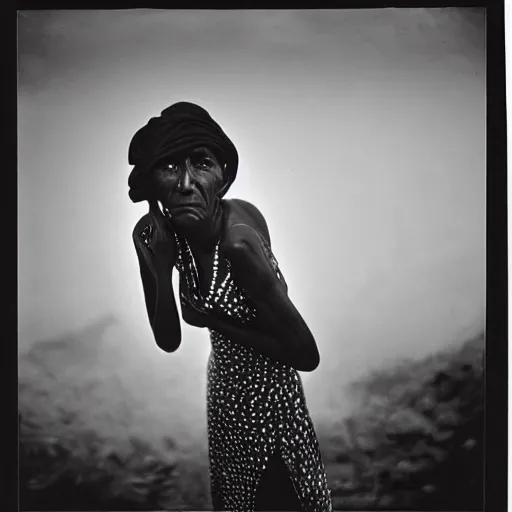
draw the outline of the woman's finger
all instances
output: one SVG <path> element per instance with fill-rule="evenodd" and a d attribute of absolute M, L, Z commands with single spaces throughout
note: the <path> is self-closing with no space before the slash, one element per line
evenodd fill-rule
<path fill-rule="evenodd" d="M 160 209 L 156 200 L 149 200 L 149 210 L 153 217 L 158 221 L 163 215 L 163 214 L 160 210 Z"/>
<path fill-rule="evenodd" d="M 167 228 L 167 218 L 165 217 L 158 204 L 156 200 L 149 201 L 150 209 L 150 213 L 158 227 L 160 232 L 166 232 Z"/>
<path fill-rule="evenodd" d="M 152 244 L 153 226 L 149 223 L 142 231 L 140 234 L 140 240 L 144 247 L 153 255 L 153 251 L 151 246 Z"/>

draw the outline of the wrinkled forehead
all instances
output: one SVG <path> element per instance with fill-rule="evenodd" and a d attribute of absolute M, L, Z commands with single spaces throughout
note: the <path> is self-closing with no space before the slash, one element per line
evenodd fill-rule
<path fill-rule="evenodd" d="M 193 149 L 188 152 L 186 158 L 201 157 L 208 157 L 212 159 L 217 162 L 218 160 L 217 155 L 216 157 L 215 152 L 207 147 L 203 146 L 200 146 Z"/>

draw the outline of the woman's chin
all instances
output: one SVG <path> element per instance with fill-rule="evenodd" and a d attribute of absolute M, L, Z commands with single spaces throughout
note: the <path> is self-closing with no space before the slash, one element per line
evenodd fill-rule
<path fill-rule="evenodd" d="M 203 222 L 203 218 L 198 212 L 190 211 L 186 211 L 185 212 L 181 212 L 172 215 L 172 219 L 177 228 L 181 230 L 187 230 L 187 231 L 200 228 Z"/>

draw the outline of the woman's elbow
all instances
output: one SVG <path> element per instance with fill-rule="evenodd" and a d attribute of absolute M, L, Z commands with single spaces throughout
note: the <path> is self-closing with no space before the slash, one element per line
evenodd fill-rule
<path fill-rule="evenodd" d="M 302 362 L 301 362 L 295 366 L 298 371 L 305 372 L 312 372 L 318 368 L 319 364 L 319 359 L 315 361 L 309 360 Z"/>
<path fill-rule="evenodd" d="M 159 349 L 170 354 L 173 352 L 177 352 L 176 351 L 180 345 L 180 343 L 176 343 L 172 344 L 167 341 L 164 342 L 156 340 L 156 343 Z"/>
<path fill-rule="evenodd" d="M 317 369 L 319 365 L 320 361 L 320 357 L 318 352 L 315 348 L 315 350 L 306 352 L 297 360 L 294 366 L 296 370 L 304 372 L 311 372 Z"/>
<path fill-rule="evenodd" d="M 159 348 L 163 351 L 167 353 L 172 353 L 176 351 L 179 347 L 181 343 L 181 336 L 175 336 L 163 335 L 158 333 L 154 333 L 155 342 Z"/>

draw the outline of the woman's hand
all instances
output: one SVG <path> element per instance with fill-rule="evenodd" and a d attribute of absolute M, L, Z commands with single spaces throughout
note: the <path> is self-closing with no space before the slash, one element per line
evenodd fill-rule
<path fill-rule="evenodd" d="M 140 234 L 140 240 L 148 255 L 149 262 L 156 271 L 167 270 L 176 263 L 177 251 L 173 229 L 168 218 L 162 213 L 156 201 L 149 201 L 150 208 L 149 213 L 150 221 Z"/>
<path fill-rule="evenodd" d="M 181 305 L 182 313 L 182 317 L 185 322 L 190 325 L 201 328 L 209 327 L 210 323 L 210 316 L 209 314 L 198 309 L 194 306 L 187 300 L 182 300 Z"/>

